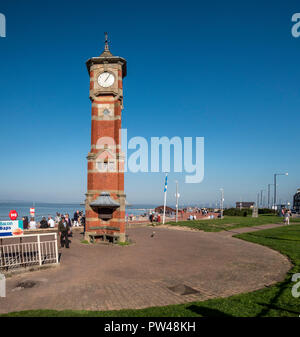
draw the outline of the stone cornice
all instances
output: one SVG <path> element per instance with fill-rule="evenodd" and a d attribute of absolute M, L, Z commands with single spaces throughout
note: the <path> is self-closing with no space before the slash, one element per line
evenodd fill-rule
<path fill-rule="evenodd" d="M 93 57 L 89 59 L 86 63 L 87 68 L 89 73 L 90 73 L 90 67 L 95 64 L 109 64 L 114 63 L 121 64 L 122 68 L 122 77 L 124 78 L 127 74 L 127 62 L 124 58 L 117 56 L 111 56 L 109 57 Z"/>

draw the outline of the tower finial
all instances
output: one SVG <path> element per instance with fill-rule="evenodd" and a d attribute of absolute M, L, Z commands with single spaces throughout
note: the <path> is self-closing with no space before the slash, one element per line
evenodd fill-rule
<path fill-rule="evenodd" d="M 108 37 L 108 33 L 106 31 L 105 33 L 105 51 L 109 51 Z"/>

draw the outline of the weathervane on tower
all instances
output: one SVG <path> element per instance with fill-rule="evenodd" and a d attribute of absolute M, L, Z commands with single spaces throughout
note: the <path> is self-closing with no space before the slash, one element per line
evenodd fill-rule
<path fill-rule="evenodd" d="M 109 51 L 109 45 L 108 38 L 108 34 L 109 33 L 105 32 L 105 51 Z"/>

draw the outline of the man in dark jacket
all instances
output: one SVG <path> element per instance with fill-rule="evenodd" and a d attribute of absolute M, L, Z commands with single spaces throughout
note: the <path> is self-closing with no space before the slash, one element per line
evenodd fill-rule
<path fill-rule="evenodd" d="M 69 232 L 68 234 L 71 238 L 72 236 L 72 223 L 68 213 L 66 213 L 65 216 L 65 220 L 67 224 L 69 227 Z"/>
<path fill-rule="evenodd" d="M 48 226 L 49 228 L 48 223 L 45 217 L 43 217 L 40 223 L 40 228 L 48 228 Z"/>
<path fill-rule="evenodd" d="M 68 235 L 70 232 L 70 228 L 69 224 L 63 216 L 60 221 L 58 227 L 58 231 L 60 239 L 60 243 L 61 247 L 64 247 L 65 244 L 66 248 L 69 248 L 69 244 Z"/>

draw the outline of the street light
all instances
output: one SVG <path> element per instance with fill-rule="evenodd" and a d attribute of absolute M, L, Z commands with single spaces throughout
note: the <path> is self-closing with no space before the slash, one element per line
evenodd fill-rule
<path fill-rule="evenodd" d="M 261 190 L 260 193 L 261 196 L 260 201 L 260 205 L 262 209 L 263 207 L 263 192 L 266 190 Z"/>
<path fill-rule="evenodd" d="M 176 185 L 176 195 L 175 193 L 176 201 L 176 224 L 178 221 L 178 199 L 180 196 L 180 194 L 178 192 L 178 181 L 175 181 Z"/>
<path fill-rule="evenodd" d="M 273 199 L 274 205 L 274 211 L 276 211 L 276 177 L 279 175 L 283 175 L 288 176 L 288 172 L 284 173 L 275 173 L 274 176 L 274 201 Z"/>
<path fill-rule="evenodd" d="M 270 209 L 270 186 L 273 186 L 275 184 L 268 184 L 268 209 Z"/>
<path fill-rule="evenodd" d="M 220 189 L 221 193 L 221 206 L 220 204 L 221 208 L 221 219 L 223 219 L 223 210 L 224 196 L 224 189 L 222 188 Z"/>

